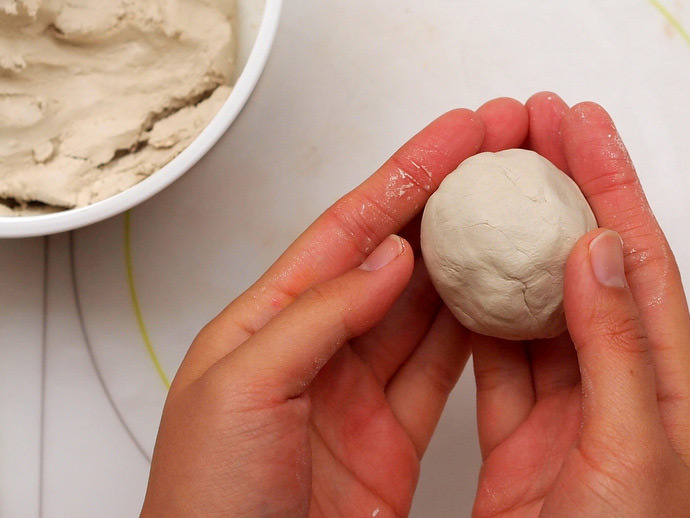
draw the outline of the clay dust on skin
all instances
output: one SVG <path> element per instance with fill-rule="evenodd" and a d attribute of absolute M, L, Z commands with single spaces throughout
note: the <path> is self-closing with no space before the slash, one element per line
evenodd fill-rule
<path fill-rule="evenodd" d="M 614 172 L 607 177 L 607 190 L 616 189 L 622 196 L 606 196 L 606 203 L 610 221 L 607 225 L 618 231 L 623 237 L 626 272 L 634 271 L 644 266 L 652 257 L 648 250 L 641 250 L 634 243 L 645 236 L 634 235 L 641 229 L 651 229 L 654 233 L 654 240 L 662 245 L 660 249 L 663 272 L 654 276 L 653 287 L 645 287 L 647 306 L 653 306 L 661 304 L 668 286 L 669 266 L 672 262 L 671 252 L 651 210 L 637 178 L 632 183 L 627 176 L 632 175 L 636 177 L 635 167 L 615 125 L 611 123 L 606 138 L 606 144 L 599 149 L 599 157 L 606 163 L 614 164 Z M 595 124 L 588 117 L 587 110 L 579 109 L 577 115 L 586 125 Z M 642 212 L 642 221 L 631 226 L 629 217 L 631 211 L 635 213 Z M 629 198 L 625 209 L 621 210 L 620 203 L 621 199 Z"/>
<path fill-rule="evenodd" d="M 433 177 L 431 172 L 428 168 L 421 164 L 419 164 L 411 159 L 409 161 L 419 170 L 425 173 L 429 180 L 428 184 L 422 186 L 427 192 L 431 192 L 433 188 L 433 183 L 432 179 Z"/>
<path fill-rule="evenodd" d="M 632 187 L 632 192 L 626 195 L 635 198 L 634 209 L 642 212 L 644 226 L 653 229 L 654 239 L 657 243 L 661 243 L 660 251 L 661 255 L 662 272 L 654 276 L 653 290 L 646 298 L 648 307 L 655 306 L 661 304 L 668 286 L 669 266 L 672 262 L 671 253 L 663 233 L 659 226 L 639 183 L 639 178 L 634 186 L 623 183 L 619 186 L 622 191 L 629 191 Z M 611 143 L 608 153 L 609 160 L 624 160 L 624 170 L 636 175 L 634 165 L 628 152 L 619 134 L 614 127 L 613 132 L 606 134 Z M 625 251 L 626 232 L 623 232 L 624 249 L 626 261 L 629 269 L 631 264 L 636 269 L 644 266 L 650 259 L 652 254 L 647 250 L 640 250 L 633 245 Z M 628 240 L 635 241 L 634 237 L 627 237 Z M 614 220 L 620 218 L 614 216 Z"/>
<path fill-rule="evenodd" d="M 421 184 L 417 179 L 408 172 L 401 168 L 397 168 L 395 172 L 390 175 L 385 190 L 385 195 L 388 202 L 395 200 L 404 198 L 408 201 L 413 202 L 413 210 L 418 210 L 420 206 L 420 202 L 415 198 L 418 198 L 418 194 L 410 191 L 417 189 L 430 193 L 432 188 L 430 184 L 425 183 Z M 389 207 L 392 214 L 397 216 L 398 211 L 394 207 Z M 414 167 L 418 167 L 416 163 Z"/>
<path fill-rule="evenodd" d="M 411 189 L 415 187 L 420 187 L 418 183 L 408 172 L 401 168 L 397 168 L 395 172 L 390 175 L 386 189 L 386 198 L 389 200 L 401 197 L 407 193 Z"/>

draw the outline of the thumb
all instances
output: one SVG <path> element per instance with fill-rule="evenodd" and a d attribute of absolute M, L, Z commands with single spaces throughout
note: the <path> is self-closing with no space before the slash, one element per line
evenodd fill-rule
<path fill-rule="evenodd" d="M 339 277 L 316 286 L 301 295 L 250 338 L 209 370 L 245 386 L 254 385 L 266 390 L 269 398 L 286 399 L 300 396 L 322 367 L 347 340 L 364 333 L 380 321 L 408 283 L 414 266 L 414 258 L 410 245 L 403 238 L 393 235 L 385 239 L 360 266 Z"/>
<path fill-rule="evenodd" d="M 659 422 L 653 364 L 647 337 L 636 305 L 626 280 L 621 238 L 615 231 L 599 229 L 589 233 L 579 240 L 571 253 L 566 267 L 564 293 L 564 307 L 569 331 L 576 349 L 581 373 L 583 397 L 583 436 L 624 439 L 639 439 L 654 428 L 651 424 Z"/>

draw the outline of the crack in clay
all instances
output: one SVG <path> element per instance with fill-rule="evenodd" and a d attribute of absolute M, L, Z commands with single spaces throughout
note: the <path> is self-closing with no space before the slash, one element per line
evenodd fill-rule
<path fill-rule="evenodd" d="M 503 272 L 506 279 L 520 285 L 520 288 L 524 306 L 527 311 L 529 317 L 535 322 L 539 321 L 538 320 L 535 314 L 527 297 L 527 293 L 530 289 L 526 282 L 519 278 L 507 272 Z"/>
<path fill-rule="evenodd" d="M 182 98 L 181 98 L 170 106 L 160 112 L 150 114 L 146 121 L 142 126 L 144 131 L 147 132 L 151 130 L 155 125 L 158 122 L 169 117 L 185 108 L 192 107 L 196 107 L 204 101 L 210 98 L 220 85 L 216 83 L 216 85 L 197 94 Z"/>
<path fill-rule="evenodd" d="M 527 288 L 523 285 L 522 291 L 522 295 L 524 306 L 528 313 L 528 315 L 532 320 L 536 322 L 538 320 L 537 319 L 533 311 L 529 302 L 528 301 L 526 293 L 527 292 Z"/>
<path fill-rule="evenodd" d="M 45 212 L 60 211 L 65 209 L 68 207 L 63 207 L 47 204 L 39 201 L 31 200 L 17 200 L 16 198 L 8 197 L 0 197 L 0 205 L 12 211 L 17 211 L 17 210 L 42 213 Z"/>
<path fill-rule="evenodd" d="M 129 148 L 123 148 L 115 150 L 112 158 L 108 161 L 97 165 L 98 168 L 102 168 L 113 163 L 122 158 L 128 155 L 135 154 L 145 149 L 148 144 L 148 139 L 142 139 L 134 143 L 136 144 Z"/>
<path fill-rule="evenodd" d="M 507 167 L 500 165 L 500 171 L 505 177 L 516 189 L 520 194 L 522 196 L 531 201 L 535 203 L 545 203 L 546 201 L 545 197 L 530 196 L 526 193 L 523 190 L 519 183 L 510 175 Z"/>
<path fill-rule="evenodd" d="M 142 125 L 143 133 L 148 138 L 142 138 L 137 141 L 129 148 L 124 148 L 116 149 L 111 159 L 108 161 L 97 165 L 98 169 L 109 165 L 126 156 L 138 153 L 145 149 L 149 144 L 148 133 L 154 128 L 155 124 L 173 115 L 186 108 L 198 106 L 201 103 L 211 97 L 218 87 L 216 87 L 206 90 L 200 93 L 181 100 L 181 102 L 173 107 L 169 107 L 158 113 L 152 113 L 147 117 L 147 121 Z"/>
<path fill-rule="evenodd" d="M 464 228 L 470 228 L 480 226 L 487 226 L 493 230 L 501 234 L 512 247 L 517 251 L 522 254 L 530 260 L 530 262 L 533 262 L 533 259 L 531 255 L 516 245 L 508 235 L 501 229 L 493 225 L 488 222 L 480 222 L 469 225 L 464 226 Z"/>

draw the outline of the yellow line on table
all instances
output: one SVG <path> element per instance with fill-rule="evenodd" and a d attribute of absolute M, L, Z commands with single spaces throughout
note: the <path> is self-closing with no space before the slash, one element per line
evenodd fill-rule
<path fill-rule="evenodd" d="M 127 211 L 124 216 L 124 237 L 125 263 L 128 283 L 131 300 L 140 333 L 149 356 L 158 374 L 166 389 L 170 389 L 170 382 L 162 367 L 149 336 L 144 321 L 137 294 L 134 278 L 131 248 L 130 211 Z"/>
<path fill-rule="evenodd" d="M 660 1 L 656 0 L 648 0 L 664 17 L 690 46 L 690 34 L 686 31 L 682 25 Z"/>

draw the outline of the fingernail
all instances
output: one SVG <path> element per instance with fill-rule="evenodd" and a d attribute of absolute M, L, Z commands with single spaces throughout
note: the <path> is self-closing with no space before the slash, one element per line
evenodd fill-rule
<path fill-rule="evenodd" d="M 592 240 L 589 247 L 591 264 L 595 276 L 600 284 L 606 287 L 611 287 L 622 288 L 627 286 L 625 275 L 622 244 L 622 240 L 618 233 L 607 229 L 593 240 Z"/>
<path fill-rule="evenodd" d="M 380 269 L 388 264 L 403 253 L 404 249 L 404 244 L 401 238 L 396 235 L 390 235 L 372 252 L 360 266 L 359 268 L 366 271 L 372 271 Z"/>

